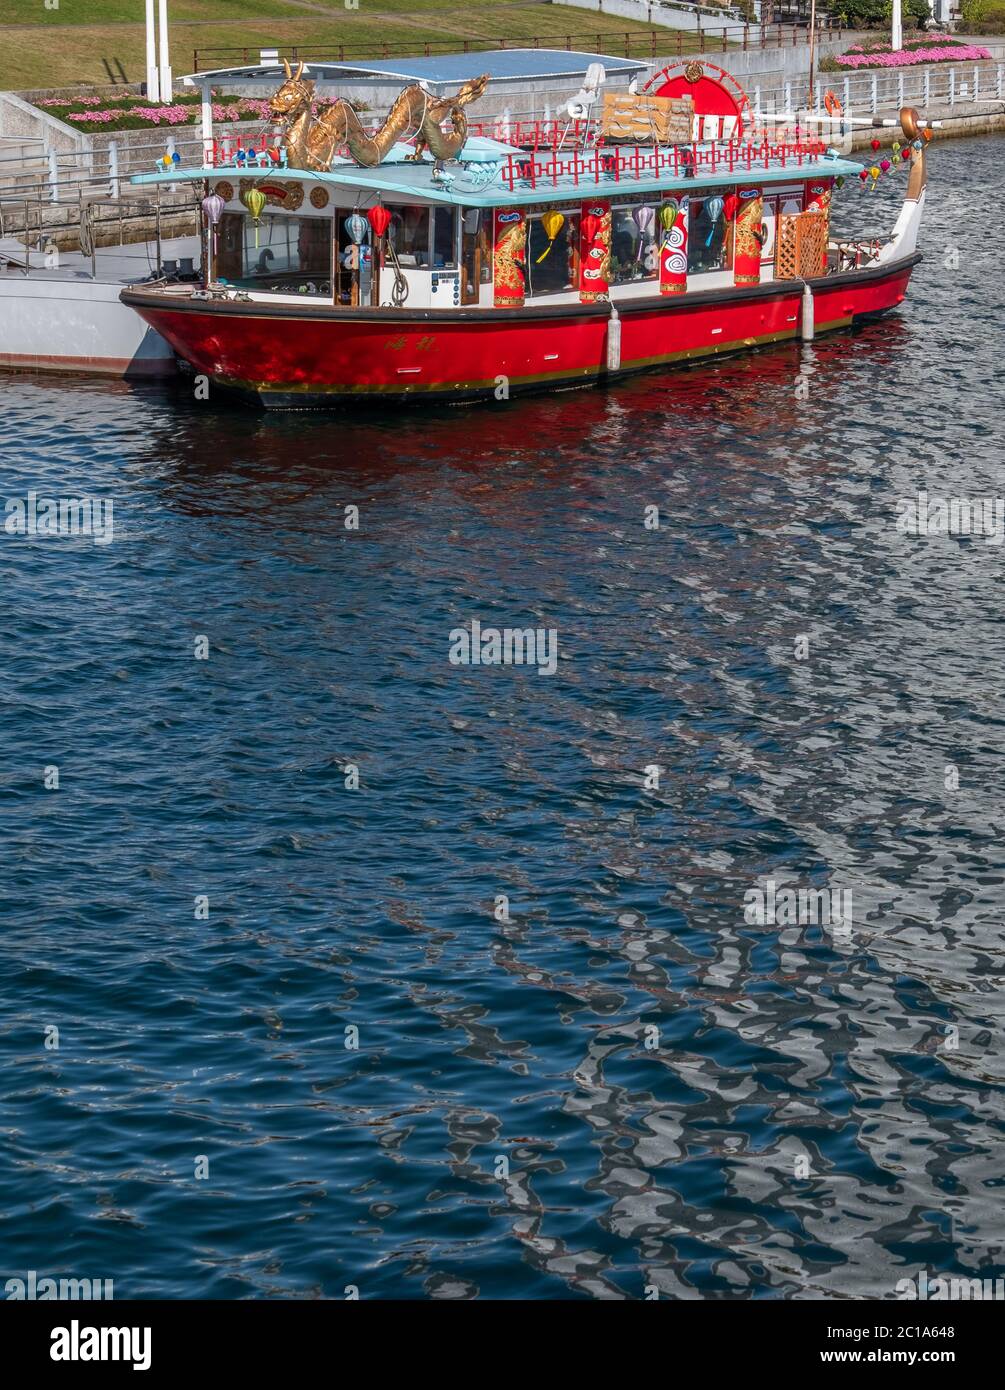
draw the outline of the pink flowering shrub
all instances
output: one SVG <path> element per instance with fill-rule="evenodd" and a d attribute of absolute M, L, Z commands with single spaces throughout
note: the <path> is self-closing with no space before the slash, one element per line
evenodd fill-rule
<path fill-rule="evenodd" d="M 196 95 L 180 94 L 173 103 L 150 103 L 134 95 L 101 99 L 97 97 L 55 98 L 40 99 L 35 105 L 52 111 L 69 124 L 81 127 L 102 127 L 114 130 L 121 129 L 198 124 L 201 118 L 201 99 Z M 220 97 L 212 102 L 212 116 L 215 123 L 255 120 L 266 122 L 269 118 L 269 100 L 232 97 Z"/>
<path fill-rule="evenodd" d="M 925 47 L 916 49 L 885 52 L 869 52 L 856 54 L 852 51 L 833 59 L 840 68 L 854 68 L 869 67 L 892 68 L 946 61 L 976 61 L 988 59 L 992 56 L 988 50 L 972 45 L 954 44 L 942 47 Z"/>

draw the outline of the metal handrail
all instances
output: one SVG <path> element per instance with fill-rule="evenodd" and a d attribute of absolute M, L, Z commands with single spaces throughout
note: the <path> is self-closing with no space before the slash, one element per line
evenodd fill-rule
<path fill-rule="evenodd" d="M 702 26 L 700 11 L 696 30 L 663 29 L 541 36 L 511 41 L 495 38 L 426 40 L 421 42 L 317 45 L 303 44 L 269 50 L 292 60 L 344 62 L 405 56 L 415 57 L 457 52 L 459 41 L 462 52 L 474 54 L 488 50 L 529 48 L 587 52 L 632 58 L 657 57 L 721 51 L 734 47 L 742 50 L 793 47 L 806 41 L 807 25 L 791 23 L 717 24 Z M 193 73 L 199 73 L 208 57 L 240 57 L 240 62 L 229 66 L 258 65 L 262 49 L 250 45 L 242 47 L 212 47 L 193 50 Z M 842 25 L 828 18 L 817 21 L 817 33 L 841 38 Z"/>
<path fill-rule="evenodd" d="M 827 91 L 833 91 L 846 114 L 852 111 L 870 114 L 906 105 L 916 106 L 923 112 L 934 106 L 954 108 L 959 105 L 1005 100 L 1005 61 L 990 59 L 910 65 L 896 69 L 877 68 L 844 73 L 838 72 L 817 73 L 812 110 L 822 114 Z M 754 85 L 749 92 L 755 120 L 760 114 L 795 111 L 801 108 L 806 96 L 807 81 L 804 77 L 769 90 Z"/>

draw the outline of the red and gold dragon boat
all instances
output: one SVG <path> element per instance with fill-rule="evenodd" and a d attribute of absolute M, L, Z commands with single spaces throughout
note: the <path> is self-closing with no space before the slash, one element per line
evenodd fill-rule
<path fill-rule="evenodd" d="M 869 179 L 870 172 L 815 138 L 784 139 L 758 131 L 743 93 L 727 74 L 694 61 L 663 70 L 639 93 L 606 93 L 597 121 L 556 120 L 498 138 L 469 126 L 467 109 L 484 91 L 485 78 L 474 78 L 450 98 L 435 98 L 418 85 L 404 89 L 381 127 L 368 131 L 351 105 L 339 100 L 317 115 L 314 84 L 286 63 L 286 79 L 271 101 L 272 131 L 250 146 L 207 140 L 203 167 L 136 176 L 136 183 L 201 183 L 205 271 L 201 286 L 159 283 L 130 287 L 120 296 L 167 340 L 181 358 L 218 386 L 273 409 L 319 407 L 364 399 L 465 400 L 608 382 L 634 372 L 842 329 L 900 305 L 920 255 L 916 248 L 925 195 L 925 131 L 913 109 L 901 111 L 908 175 L 903 208 L 886 240 L 838 241 L 831 234 L 832 197 L 848 177 Z"/>

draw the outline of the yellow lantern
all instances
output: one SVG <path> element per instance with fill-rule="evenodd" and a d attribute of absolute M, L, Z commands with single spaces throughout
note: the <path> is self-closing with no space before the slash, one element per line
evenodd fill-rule
<path fill-rule="evenodd" d="M 541 256 L 538 257 L 536 263 L 540 264 L 549 253 L 558 234 L 564 225 L 565 219 L 564 215 L 556 211 L 551 211 L 544 214 L 541 219 L 541 224 L 549 240 L 547 246 Z"/>
<path fill-rule="evenodd" d="M 260 189 L 253 187 L 244 195 L 243 200 L 252 216 L 255 233 L 255 246 L 257 250 L 259 243 L 259 224 L 261 213 L 266 203 L 266 196 Z"/>

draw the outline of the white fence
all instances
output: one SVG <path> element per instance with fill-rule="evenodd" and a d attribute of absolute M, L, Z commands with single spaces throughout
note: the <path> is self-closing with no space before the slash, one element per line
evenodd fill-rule
<path fill-rule="evenodd" d="M 945 63 L 907 67 L 895 72 L 888 69 L 847 73 L 823 72 L 816 75 L 812 109 L 822 114 L 827 93 L 832 91 L 846 113 L 873 114 L 907 105 L 916 107 L 923 113 L 931 109 L 955 111 L 962 115 L 977 102 L 1005 101 L 1005 63 L 985 60 L 969 64 Z M 807 82 L 787 82 L 783 87 L 764 91 L 755 85 L 748 93 L 756 116 L 806 108 Z"/>

